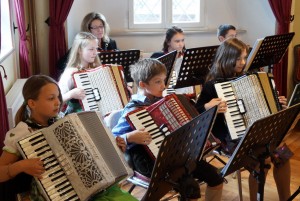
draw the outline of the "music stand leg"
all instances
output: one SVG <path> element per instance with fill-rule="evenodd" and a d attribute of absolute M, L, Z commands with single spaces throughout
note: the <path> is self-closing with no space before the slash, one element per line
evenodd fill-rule
<path fill-rule="evenodd" d="M 299 187 L 292 195 L 287 201 L 292 201 L 300 192 L 300 185 Z"/>
<path fill-rule="evenodd" d="M 243 201 L 242 190 L 241 174 L 241 170 L 237 170 L 236 172 L 237 176 L 238 189 L 239 193 L 239 197 L 240 201 Z"/>

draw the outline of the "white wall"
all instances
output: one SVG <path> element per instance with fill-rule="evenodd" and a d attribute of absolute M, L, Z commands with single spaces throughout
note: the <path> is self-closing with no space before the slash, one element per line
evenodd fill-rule
<path fill-rule="evenodd" d="M 186 35 L 186 44 L 187 48 L 206 46 L 215 45 L 219 43 L 216 37 L 216 28 L 221 24 L 226 23 L 235 25 L 237 28 L 243 30 L 239 32 L 239 38 L 243 40 L 249 45 L 253 45 L 256 39 L 269 35 L 273 35 L 275 32 L 275 19 L 271 10 L 270 11 L 268 0 L 205 0 L 205 11 L 207 15 L 206 20 L 206 30 L 204 31 L 191 32 L 185 31 Z M 108 0 L 78 0 L 74 2 L 67 20 L 68 39 L 69 47 L 71 46 L 74 37 L 79 30 L 81 21 L 86 14 L 92 11 L 100 12 L 105 15 L 111 27 L 111 37 L 117 41 L 118 46 L 120 50 L 131 49 L 140 49 L 146 52 L 151 52 L 160 50 L 164 39 L 165 29 L 161 32 L 134 33 L 128 30 L 128 0 L 116 0 L 112 1 Z"/>

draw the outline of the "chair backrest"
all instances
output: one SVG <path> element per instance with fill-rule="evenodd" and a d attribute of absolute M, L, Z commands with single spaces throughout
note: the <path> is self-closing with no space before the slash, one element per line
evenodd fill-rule
<path fill-rule="evenodd" d="M 122 114 L 123 110 L 124 109 L 119 109 L 121 110 L 116 110 L 112 111 L 109 115 L 104 118 L 104 121 L 107 127 L 111 130 L 113 129 L 113 127 L 117 125 L 118 121 L 120 118 Z"/>

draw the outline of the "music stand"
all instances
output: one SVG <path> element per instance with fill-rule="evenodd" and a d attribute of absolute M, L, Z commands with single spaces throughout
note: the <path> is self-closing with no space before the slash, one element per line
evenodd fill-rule
<path fill-rule="evenodd" d="M 273 65 L 279 63 L 282 58 L 287 50 L 288 47 L 291 41 L 295 34 L 294 32 L 290 32 L 292 33 L 285 34 L 268 36 L 264 38 L 258 39 L 256 41 L 254 45 L 252 50 L 249 55 L 246 64 L 245 71 L 251 71 L 257 68 L 268 66 L 268 71 L 271 72 L 272 66 Z"/>
<path fill-rule="evenodd" d="M 205 82 L 205 78 L 209 71 L 213 61 L 216 51 L 219 46 L 210 46 L 206 47 L 202 47 L 186 49 L 184 53 L 183 59 L 181 65 L 176 84 L 173 88 L 180 88 L 192 86 L 199 85 L 203 84 Z"/>
<path fill-rule="evenodd" d="M 291 107 L 269 116 L 256 121 L 247 129 L 245 135 L 240 141 L 231 157 L 229 161 L 221 171 L 222 176 L 224 177 L 242 168 L 243 167 L 253 173 L 256 178 L 258 182 L 258 200 L 262 201 L 264 196 L 264 192 L 265 176 L 264 169 L 266 168 L 265 159 L 269 157 L 280 143 L 283 139 L 296 118 L 299 113 L 300 109 L 300 104 Z M 255 171 L 255 168 L 259 161 L 259 172 Z"/>
<path fill-rule="evenodd" d="M 300 83 L 298 83 L 295 87 L 293 91 L 292 95 L 289 101 L 288 106 L 289 107 L 294 105 L 300 103 Z"/>
<path fill-rule="evenodd" d="M 133 82 L 133 81 L 130 74 L 129 66 L 132 64 L 133 64 L 139 60 L 140 56 L 140 50 L 124 50 L 126 51 L 121 51 L 103 52 L 99 52 L 99 57 L 102 64 L 118 64 L 123 66 L 124 70 L 124 74 L 126 82 Z"/>
<path fill-rule="evenodd" d="M 177 51 L 175 50 L 171 52 L 161 56 L 156 59 L 163 63 L 166 67 L 167 71 L 167 78 L 165 84 L 167 87 L 172 77 L 172 73 L 175 60 L 177 55 Z"/>
<path fill-rule="evenodd" d="M 165 138 L 161 145 L 155 164 L 148 189 L 142 200 L 147 201 L 158 200 L 174 188 L 181 189 L 178 183 L 182 178 L 183 180 L 185 174 L 192 172 L 196 168 L 193 165 L 196 161 L 202 158 L 202 153 L 207 139 L 212 127 L 216 115 L 217 107 L 214 107 L 198 116 L 189 122 L 173 132 Z"/>

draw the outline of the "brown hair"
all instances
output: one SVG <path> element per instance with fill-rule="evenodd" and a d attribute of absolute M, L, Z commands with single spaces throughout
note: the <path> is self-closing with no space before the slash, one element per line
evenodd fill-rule
<path fill-rule="evenodd" d="M 183 30 L 180 28 L 176 26 L 173 26 L 167 30 L 166 33 L 165 39 L 163 45 L 163 52 L 167 53 L 168 51 L 169 46 L 168 43 L 170 43 L 171 39 L 172 41 L 173 36 L 177 34 L 178 33 L 179 33 L 183 34 Z M 183 47 L 183 52 L 185 49 L 185 47 Z"/>
<path fill-rule="evenodd" d="M 131 76 L 135 83 L 139 86 L 139 82 L 141 81 L 145 83 L 149 83 L 149 82 L 153 77 L 162 73 L 168 74 L 167 73 L 167 71 L 165 65 L 156 59 L 146 58 L 147 59 L 143 59 L 134 64 L 130 66 L 130 70 Z"/>
<path fill-rule="evenodd" d="M 218 48 L 210 71 L 207 76 L 206 81 L 208 81 L 220 78 L 231 78 L 242 75 L 243 73 L 242 71 L 240 74 L 236 74 L 235 69 L 237 59 L 241 56 L 242 52 L 246 50 L 248 54 L 248 46 L 240 40 L 236 38 L 230 38 L 226 40 L 218 47 Z"/>
<path fill-rule="evenodd" d="M 103 14 L 94 12 L 90 12 L 92 13 L 88 13 L 83 19 L 81 25 L 81 31 L 84 32 L 91 32 L 91 23 L 95 20 L 100 20 L 102 23 L 104 27 L 104 32 L 102 41 L 103 40 L 104 42 L 108 42 L 110 41 L 109 36 L 110 28 L 108 22 L 106 20 L 105 16 Z"/>
<path fill-rule="evenodd" d="M 62 95 L 59 87 L 56 81 L 50 77 L 45 75 L 33 75 L 26 81 L 23 87 L 22 92 L 24 98 L 24 102 L 22 106 L 19 109 L 15 117 L 15 121 L 17 125 L 20 121 L 25 121 L 28 117 L 29 119 L 29 114 L 26 107 L 27 107 L 27 103 L 29 99 L 37 100 L 40 93 L 41 88 L 46 85 L 50 83 L 52 83 L 56 85 L 59 91 L 59 99 L 61 103 L 63 102 L 62 99 Z"/>

